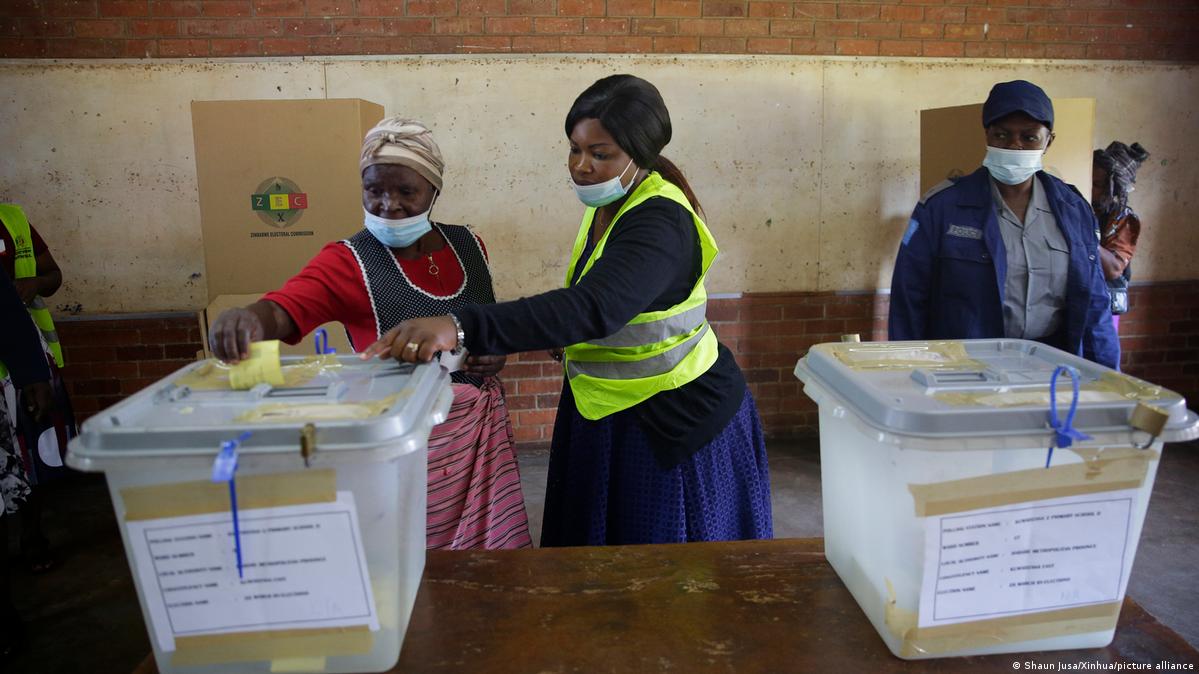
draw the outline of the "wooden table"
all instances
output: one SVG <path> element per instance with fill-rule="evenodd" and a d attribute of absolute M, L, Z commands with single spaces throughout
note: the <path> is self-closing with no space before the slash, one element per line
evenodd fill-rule
<path fill-rule="evenodd" d="M 425 572 L 396 672 L 485 673 L 580 672 L 584 673 L 811 672 L 1013 672 L 1013 662 L 1060 663 L 1098 662 L 1191 663 L 1199 669 L 1199 652 L 1130 599 L 1125 600 L 1115 639 L 1108 648 L 904 662 L 892 656 L 822 554 L 822 539 L 786 539 L 772 541 L 469 552 L 429 551 Z M 135 671 L 139 674 L 156 672 L 151 656 Z"/>

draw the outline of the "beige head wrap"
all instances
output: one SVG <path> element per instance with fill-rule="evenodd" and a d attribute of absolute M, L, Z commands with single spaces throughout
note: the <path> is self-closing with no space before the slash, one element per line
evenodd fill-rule
<path fill-rule="evenodd" d="M 432 137 L 432 132 L 421 122 L 396 116 L 384 119 L 368 132 L 364 139 L 359 170 L 365 170 L 368 166 L 376 164 L 397 164 L 406 166 L 416 171 L 427 180 L 440 192 L 443 185 L 444 162 L 440 149 Z"/>

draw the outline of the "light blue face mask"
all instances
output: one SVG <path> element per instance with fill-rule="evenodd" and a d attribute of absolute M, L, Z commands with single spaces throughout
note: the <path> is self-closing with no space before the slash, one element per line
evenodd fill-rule
<path fill-rule="evenodd" d="M 1042 168 L 1042 158 L 1045 150 L 1011 150 L 988 146 L 983 164 L 995 180 L 1010 185 L 1017 185 L 1026 181 Z"/>
<path fill-rule="evenodd" d="M 625 186 L 622 181 L 623 176 L 633 164 L 632 158 L 621 174 L 606 181 L 591 185 L 580 185 L 572 180 L 573 187 L 580 201 L 590 207 L 598 208 L 609 204 L 625 196 L 632 184 Z"/>
<path fill-rule="evenodd" d="M 370 231 L 372 235 L 384 245 L 393 248 L 404 248 L 413 244 L 422 236 L 431 230 L 431 224 L 429 218 L 430 209 L 420 214 L 400 219 L 387 219 L 372 214 L 364 208 L 364 227 Z"/>

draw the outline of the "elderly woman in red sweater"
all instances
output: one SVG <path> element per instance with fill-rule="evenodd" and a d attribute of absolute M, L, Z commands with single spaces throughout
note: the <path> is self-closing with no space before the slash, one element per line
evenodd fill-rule
<path fill-rule="evenodd" d="M 221 359 L 234 362 L 246 356 L 250 341 L 277 338 L 293 344 L 326 321 L 339 321 L 346 326 L 353 348 L 363 350 L 404 319 L 445 314 L 469 305 L 496 302 L 486 252 L 481 240 L 469 227 L 433 222 L 429 216 L 443 185 L 444 160 L 431 132 L 420 122 L 394 117 L 384 120 L 365 136 L 360 165 L 363 191 L 364 228 L 346 240 L 329 244 L 292 279 L 254 304 L 222 313 L 209 331 L 212 350 Z M 512 430 L 498 374 L 506 359 L 501 356 L 470 356 L 461 371 L 453 374 L 454 403 L 447 421 L 434 428 L 429 440 L 427 544 L 429 548 L 511 548 L 532 546 L 517 464 L 512 447 Z"/>

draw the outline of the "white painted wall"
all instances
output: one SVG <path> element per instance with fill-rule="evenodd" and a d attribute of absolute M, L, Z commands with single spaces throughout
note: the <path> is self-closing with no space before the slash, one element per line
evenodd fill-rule
<path fill-rule="evenodd" d="M 387 111 L 424 119 L 434 128 L 448 163 L 445 193 L 438 203 L 437 219 L 474 224 L 489 246 L 501 298 L 528 294 L 559 286 L 581 209 L 569 187 L 562 121 L 574 97 L 597 77 L 629 71 L 657 84 L 671 110 L 676 135 L 665 151 L 690 176 L 723 252 L 709 281 L 713 293 L 887 288 L 895 247 L 918 194 L 919 109 L 979 102 L 994 82 L 1021 77 L 1035 81 L 1056 97 L 1092 97 L 1097 100 L 1096 143 L 1139 141 L 1152 152 L 1132 200 L 1146 226 L 1135 269 L 1137 281 L 1199 278 L 1191 256 L 1199 247 L 1199 229 L 1190 224 L 1199 198 L 1199 126 L 1191 106 L 1199 97 L 1196 67 L 1128 63 L 778 57 L 469 57 L 449 56 L 387 59 L 29 62 L 0 61 L 0 199 L 23 203 L 65 270 L 65 286 L 53 299 L 57 307 L 81 306 L 84 313 L 199 309 L 205 296 L 189 104 L 194 99 L 362 97 L 383 104 Z"/>

